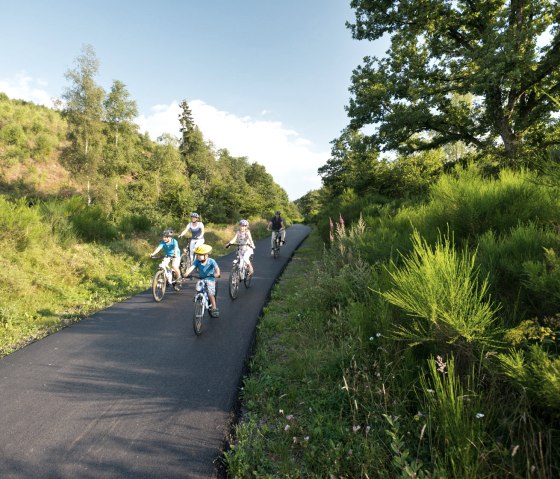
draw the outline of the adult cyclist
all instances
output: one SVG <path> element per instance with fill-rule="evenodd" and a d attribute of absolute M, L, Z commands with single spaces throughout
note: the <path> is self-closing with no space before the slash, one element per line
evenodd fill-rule
<path fill-rule="evenodd" d="M 280 211 L 276 211 L 274 216 L 269 220 L 267 228 L 268 230 L 272 230 L 271 241 L 271 255 L 275 254 L 274 253 L 274 242 L 276 234 L 280 233 L 281 237 L 281 243 L 285 245 L 285 227 L 283 219 Z"/>
<path fill-rule="evenodd" d="M 197 247 L 205 243 L 204 236 L 204 224 L 200 220 L 200 215 L 194 211 L 191 215 L 191 221 L 179 235 L 179 238 L 183 237 L 190 229 L 191 233 L 190 252 L 190 256 L 191 264 L 193 263 L 195 254 L 194 252 Z"/>

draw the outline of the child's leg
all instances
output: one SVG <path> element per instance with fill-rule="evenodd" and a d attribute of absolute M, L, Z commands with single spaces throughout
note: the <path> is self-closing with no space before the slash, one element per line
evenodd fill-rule
<path fill-rule="evenodd" d="M 181 279 L 181 274 L 179 268 L 180 262 L 180 258 L 178 257 L 176 257 L 172 259 L 172 263 L 171 264 L 172 268 L 175 273 L 176 277 L 177 280 Z"/>
<path fill-rule="evenodd" d="M 211 294 L 208 294 L 212 309 L 215 310 L 217 308 L 215 295 Z"/>

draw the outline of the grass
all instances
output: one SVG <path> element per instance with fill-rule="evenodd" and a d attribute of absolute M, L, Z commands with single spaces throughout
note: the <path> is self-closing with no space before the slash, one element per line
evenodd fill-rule
<path fill-rule="evenodd" d="M 236 430 L 232 448 L 225 456 L 229 475 L 236 478 L 253 477 L 319 478 L 330 477 L 377 477 L 387 452 L 386 441 L 374 440 L 383 409 L 384 396 L 375 365 L 370 365 L 369 375 L 356 365 L 361 361 L 360 350 L 364 349 L 359 338 L 359 328 L 351 327 L 342 311 L 330 318 L 314 303 L 316 270 L 320 265 L 323 248 L 317 234 L 313 234 L 298 250 L 273 291 L 258 328 L 256 351 L 250 366 L 251 374 L 245 379 L 243 393 L 243 417 Z"/>
<path fill-rule="evenodd" d="M 101 242 L 85 242 L 77 235 L 64 205 L 53 202 L 31 207 L 23 200 L 11 203 L 0 196 L 0 246 L 3 252 L 0 263 L 0 357 L 8 354 L 26 345 L 115 303 L 147 289 L 150 285 L 154 271 L 154 262 L 149 260 L 148 256 L 160 239 L 159 232 L 129 235 L 120 239 Z M 235 227 L 227 225 L 208 225 L 206 241 L 214 246 L 213 256 L 226 254 L 225 243 L 233 237 Z M 255 240 L 267 234 L 265 220 L 254 220 L 252 230 Z M 107 225 L 103 223 L 91 226 L 99 231 Z"/>

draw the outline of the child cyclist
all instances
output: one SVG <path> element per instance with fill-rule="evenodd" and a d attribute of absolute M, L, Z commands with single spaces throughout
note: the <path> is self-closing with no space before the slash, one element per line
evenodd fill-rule
<path fill-rule="evenodd" d="M 180 238 L 186 235 L 189 230 L 191 231 L 190 254 L 191 265 L 194 258 L 194 252 L 197 247 L 204 243 L 204 224 L 200 220 L 199 214 L 195 212 L 191 212 L 191 221 L 179 235 L 179 239 Z"/>
<path fill-rule="evenodd" d="M 255 247 L 249 227 L 249 222 L 245 219 L 241 219 L 239 222 L 239 229 L 235 236 L 224 246 L 227 248 L 235 243 L 239 245 L 239 259 L 243 258 L 248 268 L 248 274 L 249 276 L 253 275 L 253 267 L 251 261 L 251 257 L 254 253 Z"/>
<path fill-rule="evenodd" d="M 181 274 L 179 269 L 180 261 L 180 255 L 181 257 L 179 246 L 177 240 L 173 238 L 174 232 L 170 229 L 166 229 L 162 234 L 162 240 L 156 248 L 150 255 L 150 257 L 154 257 L 159 251 L 163 249 L 165 255 L 164 262 L 166 266 L 171 260 L 171 266 L 176 278 L 176 284 L 179 284 L 181 278 Z"/>
<path fill-rule="evenodd" d="M 211 305 L 210 313 L 212 317 L 219 317 L 219 312 L 216 301 L 216 283 L 215 279 L 220 277 L 221 274 L 220 269 L 215 259 L 209 258 L 209 254 L 212 250 L 211 246 L 207 244 L 202 244 L 195 249 L 196 258 L 193 263 L 188 269 L 185 274 L 187 276 L 196 268 L 200 279 L 204 280 L 208 293 L 209 298 Z"/>

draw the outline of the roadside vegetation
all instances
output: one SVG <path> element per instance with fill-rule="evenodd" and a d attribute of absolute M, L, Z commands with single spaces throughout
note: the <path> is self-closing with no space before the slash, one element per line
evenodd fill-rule
<path fill-rule="evenodd" d="M 242 416 L 226 459 L 231 477 L 430 477 L 434 478 L 555 477 L 560 471 L 559 433 L 560 383 L 560 299 L 558 292 L 560 277 L 558 219 L 560 215 L 559 190 L 542 184 L 536 174 L 503 169 L 498 178 L 484 178 L 474 166 L 444 175 L 430 187 L 427 201 L 357 218 L 351 226 L 337 223 L 332 241 L 316 232 L 298 251 L 274 291 L 258 328 L 255 354 L 242 391 Z"/>
<path fill-rule="evenodd" d="M 296 201 L 307 221 L 316 225 L 315 235 L 296 256 L 277 286 L 259 326 L 255 353 L 242 392 L 242 414 L 224 458 L 232 478 L 444 478 L 448 479 L 547 478 L 560 477 L 560 222 L 559 25 L 560 5 L 545 1 L 523 2 L 396 1 L 391 3 L 351 0 L 356 20 L 348 25 L 355 40 L 373 41 L 385 37 L 391 45 L 383 57 L 368 57 L 352 72 L 347 126 L 332 143 L 331 158 L 319 169 L 324 185 Z"/>

